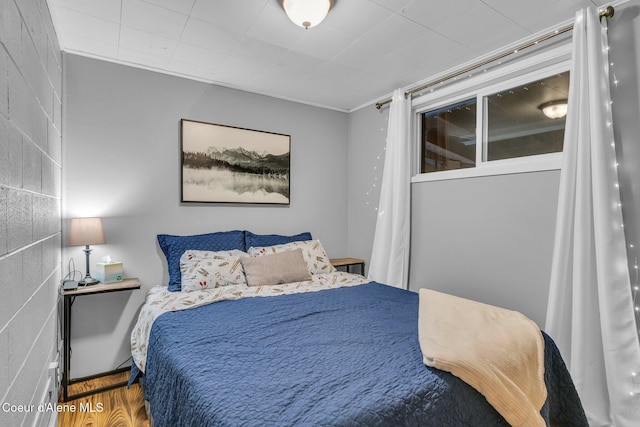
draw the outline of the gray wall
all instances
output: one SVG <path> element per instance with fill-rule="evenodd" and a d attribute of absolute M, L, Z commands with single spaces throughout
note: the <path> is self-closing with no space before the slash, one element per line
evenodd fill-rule
<path fill-rule="evenodd" d="M 72 373 L 75 378 L 116 367 L 130 356 L 129 334 L 148 287 L 167 283 L 168 279 L 164 257 L 156 242 L 157 233 L 191 234 L 234 229 L 248 229 L 257 233 L 292 234 L 307 230 L 320 239 L 331 257 L 347 257 L 347 114 L 76 56 L 65 55 L 65 161 L 63 221 L 65 236 L 69 218 L 80 216 L 102 216 L 107 244 L 93 247 L 92 265 L 107 254 L 124 263 L 125 276 L 140 278 L 145 285 L 143 290 L 85 297 L 74 304 L 72 340 L 73 348 Z M 181 118 L 197 120 L 291 135 L 291 206 L 220 204 L 205 205 L 180 204 L 180 165 L 179 122 Z M 77 270 L 84 270 L 84 258 L 80 247 L 66 247 L 64 261 L 73 256 Z"/>
<path fill-rule="evenodd" d="M 410 271 L 410 290 L 427 287 L 521 311 L 543 327 L 546 313 L 560 171 L 544 172 L 412 184 L 412 247 Z M 640 47 L 640 1 L 634 0 L 617 8 L 609 30 L 613 71 L 619 82 L 612 90 L 614 118 L 619 149 L 621 190 L 624 204 L 625 226 L 629 242 L 635 242 L 635 249 L 630 250 L 631 261 L 635 260 L 640 242 L 640 182 L 638 178 L 640 165 L 640 95 L 639 91 Z M 350 113 L 349 122 L 350 145 L 349 200 L 349 249 L 369 260 L 376 217 L 371 214 L 370 201 L 363 196 L 370 188 L 376 174 L 371 171 L 381 163 L 372 155 L 384 147 L 388 114 L 379 113 L 372 105 Z"/>
<path fill-rule="evenodd" d="M 412 240 L 410 288 L 414 290 L 425 287 L 504 307 L 522 312 L 543 327 L 547 302 L 558 193 L 559 176 L 557 172 L 519 174 L 412 184 Z"/>
<path fill-rule="evenodd" d="M 348 211 L 348 250 L 349 256 L 364 259 L 368 271 L 369 262 L 372 249 L 380 194 L 380 186 L 384 167 L 385 149 L 389 112 L 388 108 L 377 110 L 372 105 L 358 110 L 349 114 L 349 161 L 348 184 L 349 188 Z"/>
<path fill-rule="evenodd" d="M 0 294 L 0 403 L 30 405 L 57 401 L 55 373 L 49 372 L 49 364 L 57 359 L 57 290 L 61 275 L 61 223 L 60 219 L 62 67 L 59 48 L 46 1 L 21 1 L 7 0 L 0 3 Z M 0 426 L 47 425 L 50 413 L 0 411 Z"/>

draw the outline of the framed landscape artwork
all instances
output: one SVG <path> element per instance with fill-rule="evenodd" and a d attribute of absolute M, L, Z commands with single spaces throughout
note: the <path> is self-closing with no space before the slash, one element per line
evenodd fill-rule
<path fill-rule="evenodd" d="M 290 136 L 286 135 L 181 119 L 181 198 L 182 202 L 214 203 L 290 204 Z"/>

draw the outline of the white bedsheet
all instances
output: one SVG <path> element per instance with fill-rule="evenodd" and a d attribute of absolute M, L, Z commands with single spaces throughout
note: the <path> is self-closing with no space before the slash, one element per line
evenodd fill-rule
<path fill-rule="evenodd" d="M 145 373 L 148 342 L 151 329 L 155 319 L 164 313 L 192 308 L 216 302 L 228 300 L 235 300 L 252 297 L 265 297 L 307 292 L 312 292 L 335 288 L 353 286 L 368 283 L 368 279 L 363 276 L 339 271 L 330 273 L 311 275 L 313 280 L 279 285 L 250 287 L 244 284 L 220 287 L 216 289 L 208 289 L 189 292 L 169 292 L 166 286 L 157 286 L 150 289 L 147 296 L 131 335 L 131 350 L 134 362 L 141 372 Z"/>

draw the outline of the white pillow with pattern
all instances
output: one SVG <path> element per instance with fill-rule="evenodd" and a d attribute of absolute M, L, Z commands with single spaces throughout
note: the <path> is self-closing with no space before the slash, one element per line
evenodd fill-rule
<path fill-rule="evenodd" d="M 180 265 L 182 289 L 183 292 L 188 292 L 196 290 L 211 289 L 229 285 L 246 284 L 246 280 L 240 258 L 248 254 L 240 250 L 216 251 L 186 250 L 180 258 Z"/>
<path fill-rule="evenodd" d="M 251 247 L 248 251 L 249 255 L 254 256 L 258 256 L 277 253 L 290 250 L 301 249 L 305 261 L 310 274 L 325 274 L 336 271 L 335 267 L 330 262 L 328 256 L 319 240 L 310 240 L 306 241 L 299 241 L 278 245 L 262 247 Z"/>

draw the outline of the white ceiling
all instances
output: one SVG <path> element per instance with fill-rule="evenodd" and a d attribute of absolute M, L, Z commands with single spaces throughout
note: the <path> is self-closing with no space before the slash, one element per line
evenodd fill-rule
<path fill-rule="evenodd" d="M 336 0 L 335 6 L 320 26 L 305 30 L 289 21 L 277 0 L 48 0 L 63 51 L 102 59 L 249 91 L 347 111 L 387 96 L 396 88 L 410 85 L 568 20 L 583 6 L 605 6 L 606 0 L 447 0 L 439 2 L 431 0 Z"/>

